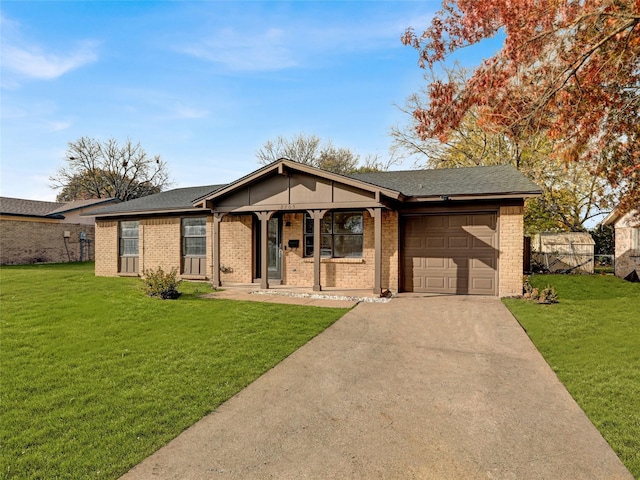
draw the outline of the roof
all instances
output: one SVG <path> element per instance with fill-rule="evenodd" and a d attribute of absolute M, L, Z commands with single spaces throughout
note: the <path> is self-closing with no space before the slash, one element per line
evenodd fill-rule
<path fill-rule="evenodd" d="M 201 201 L 214 200 L 253 183 L 261 181 L 264 177 L 274 173 L 283 174 L 287 172 L 297 171 L 310 175 L 318 176 L 329 180 L 351 185 L 364 190 L 381 193 L 391 198 L 397 199 L 399 196 L 399 192 L 387 188 L 372 184 L 362 180 L 328 171 L 320 169 L 316 167 L 284 158 L 278 160 L 266 165 L 255 171 L 229 184 L 224 186 L 217 191 L 200 199 Z"/>
<path fill-rule="evenodd" d="M 90 212 L 94 216 L 156 211 L 181 210 L 193 210 L 195 201 L 225 186 L 224 185 L 213 185 L 179 188 L 170 190 L 109 206 Z"/>
<path fill-rule="evenodd" d="M 445 169 L 413 170 L 365 173 L 349 175 L 349 177 L 367 182 L 378 186 L 395 190 L 408 197 L 476 196 L 515 194 L 539 194 L 541 189 L 511 165 L 500 165 L 496 166 L 486 166 Z"/>
<path fill-rule="evenodd" d="M 44 217 L 49 216 L 52 212 L 58 209 L 65 204 L 61 202 L 51 202 L 5 197 L 0 197 L 0 213 L 11 215 L 29 216 Z"/>
<path fill-rule="evenodd" d="M 0 197 L 0 213 L 7 215 L 25 216 L 47 218 L 55 218 L 60 219 L 65 218 L 63 214 L 75 210 L 106 203 L 120 202 L 114 198 L 81 200 L 68 202 L 52 202 L 14 198 L 10 197 Z"/>
<path fill-rule="evenodd" d="M 62 206 L 49 213 L 55 214 L 58 213 L 64 213 L 85 208 L 90 207 L 94 207 L 101 204 L 114 203 L 119 203 L 122 201 L 118 199 L 109 197 L 111 198 L 92 199 L 84 200 L 76 200 L 64 203 Z"/>
<path fill-rule="evenodd" d="M 601 222 L 604 226 L 609 225 L 628 226 L 637 225 L 637 222 L 632 222 L 631 220 L 639 215 L 640 211 L 634 210 L 624 213 L 616 208 Z"/>
<path fill-rule="evenodd" d="M 511 196 L 520 197 L 536 195 L 541 192 L 540 188 L 511 165 L 449 169 L 376 172 L 348 175 L 339 175 L 285 159 L 280 159 L 249 174 L 231 183 L 173 189 L 99 209 L 91 213 L 96 216 L 111 216 L 174 211 L 193 211 L 202 206 L 205 200 L 214 199 L 253 182 L 259 181 L 264 176 L 282 170 L 293 169 L 339 181 L 370 190 L 376 190 L 391 198 L 418 198 L 464 197 Z"/>

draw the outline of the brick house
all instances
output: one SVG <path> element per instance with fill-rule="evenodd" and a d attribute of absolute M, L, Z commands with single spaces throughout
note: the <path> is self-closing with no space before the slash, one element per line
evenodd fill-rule
<path fill-rule="evenodd" d="M 523 206 L 525 198 L 539 194 L 540 189 L 510 165 L 453 169 L 363 173 L 346 176 L 325 171 L 285 159 L 281 159 L 229 184 L 176 189 L 104 208 L 96 212 L 96 276 L 136 276 L 151 268 L 178 269 L 182 279 L 208 279 L 215 285 L 258 283 L 263 290 L 271 285 L 312 286 L 314 290 L 330 287 L 419 292 L 510 296 L 521 294 L 523 263 Z"/>
<path fill-rule="evenodd" d="M 624 279 L 635 271 L 640 276 L 640 218 L 637 217 L 637 211 L 632 211 L 622 215 L 619 211 L 614 211 L 607 216 L 603 222 L 604 225 L 613 225 L 615 229 L 615 275 Z"/>
<path fill-rule="evenodd" d="M 91 211 L 120 201 L 114 198 L 83 200 L 68 202 L 49 202 L 6 197 L 0 197 L 0 264 L 20 264 L 44 262 L 66 262 L 93 259 L 94 221 Z"/>

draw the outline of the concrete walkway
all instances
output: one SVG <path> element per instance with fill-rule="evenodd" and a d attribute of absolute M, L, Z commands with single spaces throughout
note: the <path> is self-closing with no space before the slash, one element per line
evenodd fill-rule
<path fill-rule="evenodd" d="M 612 480 L 633 478 L 554 375 L 511 314 L 495 297 L 453 297 L 396 298 L 388 303 L 361 303 L 335 324 L 125 475 L 122 479 L 423 479 Z"/>

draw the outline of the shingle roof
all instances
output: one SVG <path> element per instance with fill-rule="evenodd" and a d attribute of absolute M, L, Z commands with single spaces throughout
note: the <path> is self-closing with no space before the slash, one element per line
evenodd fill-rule
<path fill-rule="evenodd" d="M 407 197 L 465 196 L 484 195 L 539 193 L 541 189 L 521 173 L 515 167 L 508 165 L 499 165 L 449 169 L 414 170 L 364 173 L 349 175 L 349 177 L 382 187 L 398 191 Z"/>
<path fill-rule="evenodd" d="M 511 166 L 507 165 L 450 169 L 377 172 L 348 175 L 347 177 L 371 184 L 375 186 L 398 192 L 407 197 L 473 196 L 513 194 L 518 195 L 540 193 L 540 188 Z M 173 210 L 192 210 L 196 201 L 216 191 L 228 186 L 224 184 L 181 188 L 166 191 L 92 211 L 92 215 L 110 215 Z"/>
<path fill-rule="evenodd" d="M 194 209 L 193 204 L 196 200 L 225 186 L 226 185 L 210 185 L 175 189 L 150 195 L 92 211 L 91 214 L 97 216 L 101 215 L 149 211 L 181 210 L 188 209 Z"/>
<path fill-rule="evenodd" d="M 0 213 L 7 215 L 12 215 L 51 218 L 64 218 L 63 214 L 75 210 L 103 203 L 111 203 L 119 200 L 113 198 L 82 200 L 67 202 L 52 202 L 5 197 L 0 197 Z"/>
<path fill-rule="evenodd" d="M 51 214 L 51 213 L 66 204 L 59 202 L 50 202 L 33 200 L 29 200 L 9 197 L 0 197 L 0 213 L 14 215 L 28 216 L 45 217 Z"/>
<path fill-rule="evenodd" d="M 62 206 L 50 212 L 51 214 L 62 213 L 80 209 L 105 203 L 119 203 L 121 200 L 114 198 L 103 198 L 99 199 L 77 200 L 64 203 Z"/>

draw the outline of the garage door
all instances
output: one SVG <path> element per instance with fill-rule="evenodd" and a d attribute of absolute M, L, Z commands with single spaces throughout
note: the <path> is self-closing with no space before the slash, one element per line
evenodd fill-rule
<path fill-rule="evenodd" d="M 402 284 L 404 291 L 430 293 L 495 295 L 497 291 L 497 225 L 495 213 L 480 214 L 405 216 L 403 224 L 403 261 Z"/>

